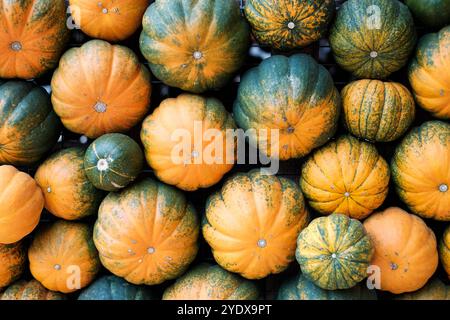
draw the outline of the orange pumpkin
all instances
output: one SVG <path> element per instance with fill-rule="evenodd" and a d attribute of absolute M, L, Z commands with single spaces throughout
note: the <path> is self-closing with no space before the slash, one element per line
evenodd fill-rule
<path fill-rule="evenodd" d="M 91 37 L 111 41 L 117 41 L 126 39 L 134 33 L 141 25 L 143 15 L 150 2 L 149 0 L 104 0 L 100 1 L 84 0 L 70 0 L 70 5 L 72 16 L 76 25 L 80 27 L 82 31 Z"/>
<path fill-rule="evenodd" d="M 44 286 L 34 279 L 30 281 L 21 280 L 8 287 L 4 293 L 0 296 L 0 300 L 65 300 L 65 296 L 60 293 L 47 290 Z"/>
<path fill-rule="evenodd" d="M 448 226 L 445 231 L 441 240 L 439 248 L 439 253 L 441 262 L 450 280 L 450 226 Z"/>
<path fill-rule="evenodd" d="M 79 48 L 73 48 L 67 51 L 62 57 L 58 68 L 54 73 L 51 84 L 52 88 L 52 101 L 55 111 L 60 117 L 65 127 L 76 133 L 83 134 L 91 138 L 95 138 L 106 133 L 127 131 L 139 122 L 147 112 L 150 102 L 151 88 L 149 72 L 144 65 L 140 63 L 134 52 L 124 46 L 112 45 L 107 42 L 99 40 L 91 40 Z"/>
<path fill-rule="evenodd" d="M 410 293 L 406 293 L 395 297 L 399 300 L 450 300 L 450 285 L 447 285 L 437 278 L 436 278 L 428 282 L 424 287 L 417 291 Z"/>
<path fill-rule="evenodd" d="M 141 139 L 145 147 L 147 161 L 154 170 L 159 179 L 164 182 L 185 190 L 193 191 L 199 188 L 206 188 L 218 182 L 234 165 L 235 145 L 235 139 L 227 136 L 227 130 L 235 128 L 234 120 L 219 100 L 212 98 L 205 98 L 196 95 L 182 94 L 177 98 L 164 100 L 158 108 L 143 123 L 141 135 Z M 179 149 L 180 144 L 188 146 L 189 150 L 180 150 Z M 178 154 L 173 153 L 179 150 Z"/>
<path fill-rule="evenodd" d="M 86 286 L 93 281 L 100 267 L 100 262 L 92 238 L 92 229 L 87 225 L 82 223 L 62 221 L 58 221 L 53 224 L 42 229 L 37 233 L 29 249 L 28 255 L 30 263 L 30 270 L 33 276 L 45 287 L 50 290 L 66 293 L 74 292 Z"/>
<path fill-rule="evenodd" d="M 438 253 L 437 249 L 436 238 L 432 230 L 428 228 L 424 221 L 416 215 L 410 214 L 399 208 L 390 208 L 385 211 L 373 214 L 364 222 L 364 226 L 372 240 L 375 250 L 371 264 L 379 268 L 381 290 L 389 291 L 396 294 L 415 291 L 423 287 L 436 270 L 438 263 Z"/>
<path fill-rule="evenodd" d="M 285 178 L 262 174 L 259 170 L 254 170 L 247 173 L 240 173 L 227 180 L 220 191 L 209 197 L 206 208 L 206 215 L 203 227 L 203 235 L 212 249 L 215 260 L 226 270 L 237 273 L 249 279 L 261 279 L 272 273 L 279 273 L 286 269 L 295 256 L 296 242 L 298 234 L 306 225 L 308 216 L 300 189 L 294 182 Z"/>
<path fill-rule="evenodd" d="M 23 238 L 34 230 L 40 220 L 40 216 L 44 206 L 44 198 L 41 190 L 34 179 L 27 174 L 19 171 L 13 167 L 8 165 L 2 165 L 0 169 L 0 243 L 7 244 L 15 243 Z"/>
<path fill-rule="evenodd" d="M 17 243 L 4 245 L 5 244 L 0 244 L 0 289 L 9 285 L 20 277 L 20 276 L 25 269 L 26 257 L 26 250 L 24 245 L 21 241 Z"/>

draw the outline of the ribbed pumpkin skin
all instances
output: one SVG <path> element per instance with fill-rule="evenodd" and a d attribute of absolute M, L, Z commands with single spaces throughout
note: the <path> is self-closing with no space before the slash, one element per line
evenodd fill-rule
<path fill-rule="evenodd" d="M 63 294 L 47 290 L 44 286 L 34 279 L 30 281 L 21 280 L 8 287 L 4 293 L 0 295 L 0 300 L 65 300 L 66 298 Z"/>
<path fill-rule="evenodd" d="M 257 67 L 245 73 L 241 80 L 236 101 L 234 105 L 234 117 L 238 126 L 245 130 L 256 129 L 249 132 L 249 141 L 254 146 L 258 146 L 263 153 L 285 160 L 304 156 L 314 149 L 326 143 L 335 133 L 339 116 L 341 102 L 339 94 L 328 71 L 309 56 L 302 54 L 297 54 L 290 57 L 274 56 L 265 60 Z M 272 139 L 273 133 L 272 129 L 279 129 L 279 141 Z"/>
<path fill-rule="evenodd" d="M 51 105 L 50 97 L 44 89 L 36 86 L 29 82 L 11 81 L 4 83 L 0 82 L 0 164 L 29 165 L 37 161 L 48 151 L 55 145 L 60 134 L 61 124 Z"/>
<path fill-rule="evenodd" d="M 431 121 L 425 123 L 411 131 L 403 140 L 397 148 L 391 163 L 392 175 L 399 196 L 409 207 L 413 212 L 425 218 L 432 218 L 437 220 L 450 221 L 450 124 L 439 121 Z"/>
<path fill-rule="evenodd" d="M 402 294 L 395 298 L 399 300 L 450 300 L 450 286 L 446 285 L 440 280 L 436 277 L 421 289 L 415 292 Z"/>
<path fill-rule="evenodd" d="M 26 267 L 26 248 L 22 242 L 18 242 L 13 244 L 0 244 L 0 289 L 9 285 L 18 279 L 25 269 Z"/>
<path fill-rule="evenodd" d="M 36 173 L 35 178 L 38 184 L 41 188 L 45 198 L 45 208 L 55 216 L 68 220 L 76 220 L 96 213 L 103 198 L 104 194 L 101 190 L 97 190 L 88 179 L 84 170 L 84 157 L 85 153 L 83 149 L 77 147 L 62 150 L 54 154 L 41 164 Z"/>
<path fill-rule="evenodd" d="M 450 280 L 450 226 L 448 227 L 447 227 L 442 238 L 440 242 L 439 248 L 439 252 L 440 260 Z"/>
<path fill-rule="evenodd" d="M 202 188 L 210 187 L 219 181 L 233 167 L 235 160 L 235 139 L 227 139 L 227 129 L 232 130 L 236 128 L 234 121 L 221 102 L 214 98 L 204 98 L 200 96 L 188 94 L 183 94 L 175 98 L 165 99 L 161 104 L 142 124 L 141 139 L 144 145 L 147 162 L 154 170 L 160 180 L 184 190 L 192 191 Z M 187 150 L 188 154 L 183 151 L 179 156 L 174 154 L 174 150 L 178 150 L 185 140 L 191 150 Z M 212 157 L 211 146 L 215 148 L 217 142 L 222 146 L 222 152 L 215 153 Z M 212 130 L 219 130 L 211 137 L 207 137 L 207 132 L 212 133 Z M 182 138 L 177 133 L 183 133 Z M 184 133 L 189 135 L 184 139 Z"/>
<path fill-rule="evenodd" d="M 248 279 L 261 279 L 272 273 L 279 273 L 285 270 L 294 257 L 297 236 L 307 223 L 308 215 L 300 189 L 293 181 L 284 178 L 262 174 L 259 170 L 254 170 L 247 173 L 239 173 L 227 180 L 221 190 L 208 198 L 206 208 L 206 215 L 203 224 L 203 236 L 211 247 L 215 259 L 220 266 L 229 271 L 237 273 Z"/>
<path fill-rule="evenodd" d="M 259 297 L 259 292 L 257 287 L 253 282 L 244 279 L 239 276 L 229 272 L 216 265 L 210 265 L 205 263 L 195 267 L 180 278 L 171 286 L 166 289 L 163 295 L 163 300 L 257 300 Z"/>
<path fill-rule="evenodd" d="M 325 290 L 317 286 L 300 273 L 299 275 L 292 277 L 284 282 L 278 291 L 277 300 L 377 300 L 377 296 L 375 290 L 370 290 L 362 283 L 348 289 L 342 290 Z"/>
<path fill-rule="evenodd" d="M 413 14 L 420 21 L 427 26 L 432 27 L 442 27 L 446 25 L 450 24 L 450 0 L 405 0 L 405 3 Z"/>
<path fill-rule="evenodd" d="M 433 116 L 442 119 L 450 119 L 450 74 L 442 71 L 450 69 L 450 25 L 435 33 L 427 34 L 421 38 L 417 47 L 416 53 L 409 66 L 409 79 L 417 103 L 424 109 L 432 113 Z"/>
<path fill-rule="evenodd" d="M 349 84 L 342 90 L 344 118 L 345 125 L 350 132 L 356 136 L 370 141 L 381 142 L 388 142 L 396 140 L 404 134 L 413 121 L 415 116 L 415 105 L 413 97 L 407 88 L 400 83 L 390 82 L 384 82 L 376 80 L 359 80 Z"/>
<path fill-rule="evenodd" d="M 94 141 L 86 151 L 84 158 L 84 170 L 89 180 L 96 188 L 107 191 L 116 191 L 125 187 L 137 177 L 143 168 L 144 160 L 144 156 L 140 147 L 134 140 L 127 136 L 122 134 L 113 133 L 104 135 Z"/>
<path fill-rule="evenodd" d="M 245 6 L 245 15 L 251 26 L 255 37 L 259 43 L 270 46 L 276 49 L 289 50 L 308 45 L 318 40 L 325 35 L 328 25 L 333 17 L 335 9 L 335 4 L 334 0 L 261 0 L 247 0 Z"/>
<path fill-rule="evenodd" d="M 96 138 L 106 133 L 117 132 L 124 132 L 130 129 L 144 117 L 149 108 L 151 91 L 150 74 L 144 65 L 140 63 L 135 53 L 126 47 L 117 45 L 111 45 L 107 42 L 100 40 L 93 40 L 84 44 L 79 48 L 72 48 L 63 55 L 51 81 L 52 93 L 52 101 L 55 111 L 60 117 L 66 128 L 76 133 L 83 134 L 91 138 Z"/>
<path fill-rule="evenodd" d="M 397 0 L 349 0 L 344 2 L 337 14 L 335 21 L 330 31 L 329 41 L 336 61 L 342 68 L 359 78 L 384 79 L 405 65 L 415 45 L 416 37 L 412 15 L 404 4 Z M 380 25 L 376 23 L 378 12 Z M 381 11 L 376 11 L 377 6 Z"/>
<path fill-rule="evenodd" d="M 29 79 L 38 77 L 47 71 L 55 67 L 62 52 L 69 38 L 69 31 L 66 26 L 66 7 L 64 1 L 44 0 L 10 0 L 0 2 L 0 50 L 2 53 L 0 56 L 0 78 L 16 78 Z"/>
<path fill-rule="evenodd" d="M 423 287 L 436 270 L 438 263 L 438 254 L 436 240 L 435 236 L 432 230 L 428 228 L 424 221 L 420 218 L 414 215 L 408 213 L 399 208 L 389 208 L 384 211 L 372 215 L 364 221 L 364 225 L 374 245 L 375 251 L 371 264 L 380 268 L 381 290 L 388 291 L 397 294 L 415 291 Z"/>
<path fill-rule="evenodd" d="M 117 193 L 110 193 L 102 203 L 94 230 L 94 242 L 100 253 L 100 258 L 104 267 L 116 275 L 124 278 L 130 283 L 152 285 L 176 278 L 184 272 L 195 257 L 198 249 L 199 222 L 194 208 L 186 199 L 182 192 L 174 188 L 148 178 L 146 178 Z"/>
<path fill-rule="evenodd" d="M 304 163 L 300 180 L 300 186 L 311 207 L 322 214 L 342 213 L 356 219 L 364 219 L 383 203 L 387 195 L 390 177 L 390 172 L 388 164 L 379 154 L 375 146 L 369 143 L 360 141 L 353 137 L 345 135 L 318 150 Z"/>
<path fill-rule="evenodd" d="M 91 37 L 111 41 L 117 41 L 127 39 L 140 27 L 143 15 L 151 0 L 104 0 L 100 1 L 82 0 L 70 0 L 70 4 L 73 18 L 75 23 L 80 27 L 82 31 Z"/>
<path fill-rule="evenodd" d="M 76 222 L 71 222 L 59 220 L 51 225 L 44 227 L 37 232 L 29 249 L 28 256 L 30 263 L 30 270 L 34 278 L 43 284 L 47 289 L 64 293 L 68 293 L 76 291 L 89 285 L 94 279 L 100 268 L 100 263 L 97 251 L 92 240 L 92 228 L 87 224 Z M 80 277 L 80 286 L 78 289 L 76 281 L 72 281 L 78 274 Z M 79 275 L 76 269 L 74 271 L 74 267 L 79 267 Z"/>
<path fill-rule="evenodd" d="M 350 218 L 341 214 L 334 214 L 327 217 L 321 217 L 314 220 L 299 234 L 297 242 L 296 258 L 304 275 L 316 285 L 323 289 L 329 290 L 346 289 L 353 287 L 367 276 L 367 270 L 373 255 L 373 245 L 363 226 L 358 220 Z"/>
<path fill-rule="evenodd" d="M 142 53 L 149 62 L 153 74 L 167 85 L 180 88 L 186 91 L 197 93 L 219 89 L 225 85 L 242 65 L 246 56 L 250 41 L 250 29 L 245 20 L 240 14 L 239 7 L 236 1 L 222 0 L 156 0 L 147 10 L 143 19 L 143 30 L 140 40 L 140 48 Z"/>
<path fill-rule="evenodd" d="M 132 285 L 121 278 L 114 276 L 103 276 L 94 282 L 79 295 L 78 300 L 149 300 L 153 300 L 156 298 L 149 287 Z"/>
<path fill-rule="evenodd" d="M 44 198 L 41 190 L 34 179 L 27 174 L 19 171 L 13 167 L 8 165 L 0 166 L 0 199 L 3 199 L 0 202 L 0 243 L 5 244 L 11 244 L 20 240 L 33 231 L 39 222 L 44 205 Z"/>

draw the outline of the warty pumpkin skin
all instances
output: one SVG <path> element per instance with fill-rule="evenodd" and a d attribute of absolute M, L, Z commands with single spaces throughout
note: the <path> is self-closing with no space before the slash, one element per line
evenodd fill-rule
<path fill-rule="evenodd" d="M 297 242 L 296 258 L 305 277 L 321 288 L 328 290 L 347 289 L 353 287 L 367 277 L 367 268 L 369 267 L 373 254 L 373 245 L 362 224 L 357 220 L 341 214 L 333 214 L 326 217 L 321 217 L 314 220 L 299 234 Z"/>
<path fill-rule="evenodd" d="M 450 280 L 450 227 L 449 225 L 446 229 L 440 242 L 439 249 L 439 254 L 441 263 L 449 278 Z"/>
<path fill-rule="evenodd" d="M 27 165 L 33 164 L 38 160 L 55 145 L 60 134 L 61 124 L 59 119 L 53 110 L 50 97 L 44 89 L 29 82 L 19 81 L 14 81 L 4 82 L 0 81 L 0 164 Z"/>
<path fill-rule="evenodd" d="M 349 83 L 342 91 L 344 118 L 345 125 L 350 132 L 356 136 L 370 141 L 379 142 L 389 142 L 397 139 L 403 135 L 414 120 L 415 114 L 415 104 L 412 96 L 408 89 L 399 83 L 374 80 L 361 80 Z"/>
<path fill-rule="evenodd" d="M 102 202 L 94 230 L 94 242 L 100 254 L 100 258 L 104 267 L 114 274 L 134 284 L 155 285 L 176 278 L 186 270 L 197 254 L 198 248 L 199 222 L 194 208 L 186 199 L 182 192 L 174 188 L 148 178 L 146 178 L 119 192 L 109 194 Z"/>
<path fill-rule="evenodd" d="M 436 270 L 438 263 L 438 254 L 436 240 L 435 236 L 432 230 L 428 228 L 424 221 L 416 215 L 412 215 L 401 209 L 393 207 L 381 212 L 375 213 L 365 220 L 364 226 L 374 245 L 375 251 L 371 264 L 380 268 L 379 272 L 381 283 L 381 290 L 387 291 L 397 294 L 415 291 L 423 287 Z"/>
<path fill-rule="evenodd" d="M 247 0 L 245 6 L 245 15 L 252 28 L 253 34 L 259 43 L 270 46 L 276 49 L 288 50 L 306 46 L 318 40 L 325 35 L 328 25 L 333 17 L 335 9 L 335 0 L 310 0 L 306 1 L 302 0 Z"/>
<path fill-rule="evenodd" d="M 437 32 L 425 35 L 421 38 L 417 47 L 416 52 L 409 66 L 409 81 L 412 87 L 415 98 L 419 106 L 431 113 L 435 117 L 442 119 L 450 119 L 450 73 L 445 71 L 450 69 L 450 25 Z"/>
<path fill-rule="evenodd" d="M 440 121 L 429 121 L 414 129 L 406 136 L 396 149 L 391 163 L 392 175 L 399 196 L 409 207 L 413 212 L 425 218 L 431 218 L 444 221 L 450 221 L 450 124 Z"/>
<path fill-rule="evenodd" d="M 33 279 L 32 281 L 21 280 L 8 287 L 4 293 L 0 295 L 0 300 L 66 300 L 66 298 L 63 294 L 56 292 L 48 290 L 43 286 L 38 281 Z"/>
<path fill-rule="evenodd" d="M 390 172 L 388 164 L 379 154 L 375 146 L 369 143 L 360 141 L 352 136 L 345 135 L 330 143 L 313 153 L 303 166 L 300 181 L 300 185 L 304 194 L 312 208 L 322 214 L 342 213 L 356 219 L 363 219 L 369 215 L 384 202 L 388 192 L 390 177 Z"/>
<path fill-rule="evenodd" d="M 97 251 L 92 240 L 92 228 L 86 224 L 77 222 L 71 222 L 59 220 L 51 225 L 43 227 L 37 232 L 29 249 L 28 256 L 30 263 L 30 270 L 34 278 L 40 282 L 47 289 L 64 293 L 70 293 L 85 287 L 91 283 L 100 269 L 100 263 Z"/>
<path fill-rule="evenodd" d="M 55 216 L 68 220 L 76 220 L 91 215 L 96 214 L 104 195 L 102 191 L 95 188 L 86 176 L 84 169 L 84 157 L 85 153 L 83 149 L 77 147 L 62 150 L 54 154 L 41 164 L 36 173 L 35 178 L 43 193 L 45 198 L 45 208 Z"/>
<path fill-rule="evenodd" d="M 99 40 L 93 40 L 84 44 L 79 48 L 72 48 L 63 55 L 51 81 L 53 106 L 66 128 L 76 133 L 83 134 L 91 138 L 96 138 L 106 133 L 127 131 L 140 122 L 149 109 L 151 91 L 150 74 L 144 65 L 140 63 L 135 53 L 124 46 L 112 45 L 105 41 Z"/>
<path fill-rule="evenodd" d="M 285 178 L 262 174 L 259 170 L 253 170 L 248 173 L 239 173 L 227 180 L 221 190 L 215 193 L 208 198 L 206 206 L 206 213 L 203 223 L 203 236 L 211 247 L 216 262 L 226 270 L 237 273 L 248 279 L 260 279 L 272 274 L 279 273 L 286 269 L 290 262 L 294 260 L 297 234 L 307 225 L 308 215 L 300 189 L 294 182 Z"/>
<path fill-rule="evenodd" d="M 433 301 L 440 300 L 450 300 L 450 286 L 445 284 L 437 278 L 435 278 L 427 283 L 424 287 L 417 291 L 409 293 L 405 293 L 400 295 L 395 298 L 401 300 L 435 300 Z"/>
<path fill-rule="evenodd" d="M 385 79 L 392 73 L 398 70 L 406 64 L 414 48 L 417 37 L 415 32 L 413 18 L 407 7 L 398 0 L 348 0 L 342 4 L 338 12 L 334 23 L 331 28 L 329 37 L 330 45 L 337 63 L 345 70 L 350 72 L 358 78 Z"/>
<path fill-rule="evenodd" d="M 205 98 L 200 96 L 188 94 L 182 94 L 176 98 L 165 99 L 161 104 L 142 124 L 141 139 L 144 145 L 147 161 L 154 170 L 157 177 L 164 182 L 184 190 L 191 191 L 212 186 L 219 181 L 233 167 L 235 160 L 235 139 L 227 137 L 227 130 L 234 130 L 236 126 L 232 117 L 226 110 L 221 102 L 214 98 Z M 185 141 L 190 150 L 182 150 L 180 154 L 174 155 L 174 151 Z M 223 152 L 216 148 L 219 142 Z M 212 130 L 216 131 L 213 136 L 209 136 Z M 216 150 L 210 151 L 211 145 Z M 177 133 L 184 133 L 181 137 Z"/>
<path fill-rule="evenodd" d="M 120 41 L 128 38 L 140 27 L 143 15 L 150 2 L 149 0 L 104 0 L 100 1 L 82 0 L 70 0 L 70 5 L 73 19 L 76 25 L 80 27 L 82 31 L 91 37 L 111 41 Z"/>
<path fill-rule="evenodd" d="M 34 179 L 27 174 L 19 171 L 13 167 L 8 165 L 0 166 L 0 244 L 11 244 L 17 242 L 32 232 L 38 224 L 40 219 L 41 213 L 44 207 L 44 198 L 41 190 Z"/>
<path fill-rule="evenodd" d="M 253 282 L 246 280 L 235 274 L 229 272 L 216 265 L 212 265 L 204 263 L 195 267 L 180 278 L 171 286 L 166 289 L 163 295 L 163 300 L 256 300 L 260 297 L 258 288 Z"/>
<path fill-rule="evenodd" d="M 69 31 L 66 26 L 66 6 L 64 1 L 44 0 L 9 0 L 0 2 L 0 50 L 2 53 L 0 56 L 0 78 L 15 78 L 30 79 L 38 77 L 47 71 L 55 67 L 65 46 L 69 39 Z"/>
<path fill-rule="evenodd" d="M 149 62 L 153 74 L 167 85 L 180 88 L 186 91 L 199 93 L 209 90 L 217 90 L 225 85 L 242 65 L 245 59 L 250 42 L 250 28 L 240 13 L 239 7 L 236 1 L 222 0 L 156 0 L 147 10 L 143 19 L 143 30 L 140 40 L 140 48 L 142 53 Z"/>
<path fill-rule="evenodd" d="M 25 245 L 21 242 L 10 244 L 0 244 L 0 289 L 5 287 L 17 280 L 26 268 L 26 250 Z"/>
<path fill-rule="evenodd" d="M 265 60 L 257 67 L 245 73 L 241 80 L 236 101 L 234 105 L 234 117 L 238 126 L 248 131 L 250 143 L 254 146 L 258 146 L 261 152 L 283 160 L 302 157 L 328 141 L 335 133 L 339 116 L 341 100 L 338 92 L 334 85 L 332 77 L 324 67 L 316 63 L 312 57 L 304 54 L 297 54 L 290 57 L 278 56 L 273 56 Z M 279 132 L 279 140 L 273 133 Z"/>
<path fill-rule="evenodd" d="M 413 14 L 418 20 L 424 24 L 429 27 L 442 27 L 450 24 L 450 0 L 405 0 L 405 3 Z"/>

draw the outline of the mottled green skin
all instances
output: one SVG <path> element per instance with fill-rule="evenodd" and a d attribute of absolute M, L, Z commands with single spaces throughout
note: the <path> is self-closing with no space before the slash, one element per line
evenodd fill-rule
<path fill-rule="evenodd" d="M 406 4 L 413 14 L 418 20 L 424 24 L 429 27 L 442 27 L 446 25 L 450 24 L 450 0 L 405 0 L 405 4 Z"/>
<path fill-rule="evenodd" d="M 157 299 L 149 287 L 143 286 L 139 286 L 131 284 L 121 278 L 114 276 L 103 276 L 90 285 L 90 286 L 82 291 L 77 300 L 152 300 Z"/>
<path fill-rule="evenodd" d="M 60 134 L 61 124 L 59 119 L 53 110 L 49 95 L 44 89 L 29 82 L 14 81 L 4 82 L 0 82 L 0 164 L 27 165 L 34 163 L 38 160 L 55 145 Z"/>
<path fill-rule="evenodd" d="M 359 78 L 365 78 L 382 79 L 386 78 L 392 73 L 398 70 L 406 64 L 415 44 L 417 39 L 412 16 L 407 7 L 397 0 L 349 0 L 344 2 L 338 13 L 330 32 L 329 40 L 336 62 L 344 69 Z M 371 11 L 371 6 L 377 6 L 381 11 Z M 380 17 L 378 26 L 375 20 L 376 16 Z M 371 52 L 377 52 L 376 57 L 371 57 Z"/>
<path fill-rule="evenodd" d="M 125 187 L 136 178 L 143 168 L 144 160 L 144 156 L 142 151 L 138 144 L 131 138 L 122 134 L 114 133 L 104 135 L 97 139 L 90 145 L 85 154 L 84 161 L 84 167 L 87 177 L 96 188 L 107 191 L 116 191 Z M 99 160 L 106 160 L 107 164 L 107 168 L 103 169 Z"/>
<path fill-rule="evenodd" d="M 377 300 L 376 290 L 370 290 L 362 283 L 348 289 L 340 290 L 325 290 L 317 286 L 300 273 L 299 275 L 289 278 L 283 283 L 278 292 L 277 300 Z"/>

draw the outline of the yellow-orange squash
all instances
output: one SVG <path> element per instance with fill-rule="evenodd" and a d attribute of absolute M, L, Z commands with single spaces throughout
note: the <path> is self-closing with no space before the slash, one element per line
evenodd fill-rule
<path fill-rule="evenodd" d="M 424 287 L 417 291 L 410 293 L 406 293 L 395 297 L 399 300 L 450 300 L 450 287 L 437 278 L 436 278 L 428 282 Z"/>
<path fill-rule="evenodd" d="M 65 300 L 66 298 L 63 294 L 47 290 L 43 285 L 34 279 L 30 281 L 21 280 L 8 287 L 3 294 L 0 294 L 0 300 Z"/>
<path fill-rule="evenodd" d="M 174 188 L 148 178 L 146 178 L 119 192 L 111 193 L 102 201 L 94 231 L 94 240 L 103 265 L 114 274 L 134 284 L 154 285 L 177 277 L 183 273 L 195 257 L 198 250 L 199 221 L 194 208 L 186 199 L 182 192 Z"/>
<path fill-rule="evenodd" d="M 212 98 L 205 98 L 195 95 L 183 94 L 176 98 L 165 99 L 161 104 L 143 123 L 141 135 L 141 139 L 145 147 L 146 158 L 149 164 L 154 170 L 159 179 L 164 182 L 185 190 L 193 191 L 199 188 L 206 188 L 216 183 L 233 167 L 235 160 L 235 139 L 227 136 L 227 131 L 235 128 L 234 120 L 219 100 Z"/>
<path fill-rule="evenodd" d="M 0 289 L 9 285 L 13 282 L 17 280 L 25 269 L 26 259 L 26 250 L 24 244 L 21 242 L 10 244 L 0 244 Z"/>
<path fill-rule="evenodd" d="M 33 231 L 39 221 L 44 205 L 44 198 L 41 190 L 34 179 L 27 174 L 19 171 L 13 167 L 8 165 L 0 166 L 0 243 L 7 244 L 15 243 Z"/>
<path fill-rule="evenodd" d="M 446 229 L 440 242 L 439 251 L 440 259 L 443 267 L 447 274 L 450 280 L 450 227 L 449 225 Z"/>
<path fill-rule="evenodd" d="M 438 263 L 438 253 L 437 249 L 436 238 L 432 230 L 428 228 L 424 221 L 416 215 L 410 214 L 399 208 L 392 207 L 372 215 L 364 222 L 364 226 L 372 240 L 375 250 L 371 264 L 380 269 L 375 271 L 380 278 L 381 290 L 389 291 L 396 294 L 415 291 L 423 287 L 434 273 L 436 271 Z"/>
<path fill-rule="evenodd" d="M 206 215 L 203 226 L 203 233 L 204 237 L 212 249 L 215 260 L 226 270 L 237 273 L 249 279 L 261 279 L 272 273 L 279 273 L 286 269 L 295 256 L 296 240 L 299 233 L 306 225 L 308 216 L 300 189 L 294 182 L 285 178 L 263 174 L 258 170 L 254 170 L 247 173 L 239 173 L 226 181 L 222 189 L 208 198 L 206 209 Z"/>
<path fill-rule="evenodd" d="M 315 152 L 306 162 L 303 167 L 300 182 L 301 187 L 312 208 L 323 214 L 341 213 L 357 219 L 362 219 L 366 217 L 382 204 L 387 196 L 390 177 L 389 167 L 385 160 L 378 153 L 374 145 L 359 140 L 351 136 L 342 136 L 336 141 L 332 142 Z"/>
<path fill-rule="evenodd" d="M 92 282 L 100 268 L 100 263 L 97 252 L 92 239 L 92 228 L 85 224 L 76 222 L 58 221 L 49 226 L 45 226 L 37 232 L 29 249 L 28 255 L 30 263 L 30 270 L 34 278 L 38 280 L 43 286 L 50 290 L 66 293 L 74 292 L 86 286 Z"/>
<path fill-rule="evenodd" d="M 60 117 L 65 127 L 76 133 L 83 134 L 91 138 L 95 138 L 106 133 L 127 131 L 139 122 L 145 115 L 149 107 L 151 91 L 150 74 L 144 65 L 139 62 L 135 53 L 126 47 L 115 45 L 111 45 L 107 42 L 100 40 L 93 40 L 86 43 L 79 48 L 72 48 L 63 55 L 51 81 L 52 91 L 52 101 L 55 111 Z"/>

